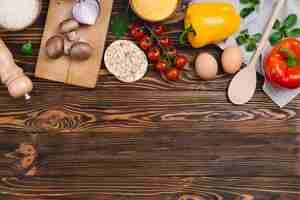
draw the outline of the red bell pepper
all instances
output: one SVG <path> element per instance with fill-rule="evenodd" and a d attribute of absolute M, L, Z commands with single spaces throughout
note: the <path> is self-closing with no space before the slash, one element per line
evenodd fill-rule
<path fill-rule="evenodd" d="M 273 83 L 285 88 L 294 89 L 300 87 L 300 41 L 294 38 L 287 38 L 278 43 L 271 51 L 267 56 L 264 64 L 265 74 L 268 80 L 269 80 Z"/>

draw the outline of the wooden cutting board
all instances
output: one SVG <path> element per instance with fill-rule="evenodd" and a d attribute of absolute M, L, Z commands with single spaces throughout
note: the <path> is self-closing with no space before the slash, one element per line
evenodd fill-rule
<path fill-rule="evenodd" d="M 104 51 L 106 37 L 108 30 L 113 4 L 113 0 L 103 0 L 101 7 L 101 14 L 98 18 L 96 24 L 92 26 L 82 26 L 78 32 L 81 38 L 89 42 L 93 46 L 94 50 L 92 56 L 88 60 L 79 62 L 74 60 L 67 56 L 64 56 L 55 60 L 47 58 L 45 47 L 47 40 L 58 33 L 59 24 L 66 19 L 71 18 L 72 14 L 72 7 L 76 0 L 50 0 L 47 18 L 42 40 L 36 68 L 35 72 L 35 76 L 41 78 L 65 83 L 89 88 L 94 88 L 96 85 Z"/>

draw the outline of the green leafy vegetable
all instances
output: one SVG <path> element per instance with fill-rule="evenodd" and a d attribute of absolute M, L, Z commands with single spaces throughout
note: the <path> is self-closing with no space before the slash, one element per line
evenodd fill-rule
<path fill-rule="evenodd" d="M 284 38 L 284 34 L 283 34 L 280 32 L 275 32 L 270 36 L 269 41 L 273 47 L 273 45 L 274 45 Z"/>
<path fill-rule="evenodd" d="M 246 18 L 248 16 L 253 12 L 255 11 L 255 7 L 245 7 L 247 8 L 243 8 L 240 13 L 240 15 L 242 18 Z"/>
<path fill-rule="evenodd" d="M 257 43 L 261 40 L 262 36 L 262 34 L 261 33 L 258 33 L 254 34 L 252 38 L 253 38 L 253 40 Z"/>
<path fill-rule="evenodd" d="M 251 35 L 249 33 L 247 29 L 242 31 L 241 31 L 239 35 L 236 39 L 236 43 L 237 41 L 238 45 L 243 46 L 244 44 L 246 51 L 251 52 L 257 49 L 257 43 L 261 40 L 262 36 L 262 34 L 258 33 Z"/>
<path fill-rule="evenodd" d="M 243 18 L 245 18 L 252 14 L 257 8 L 260 3 L 260 1 L 258 0 L 240 0 L 240 3 L 244 5 L 245 7 L 241 10 L 240 15 Z"/>
<path fill-rule="evenodd" d="M 136 16 L 132 11 L 130 8 L 128 1 L 124 1 L 124 5 L 126 8 L 124 12 L 118 15 L 112 17 L 111 24 L 112 32 L 117 38 L 121 38 L 122 37 L 127 33 L 129 29 L 129 24 L 130 26 L 131 22 L 135 21 L 137 17 Z"/>
<path fill-rule="evenodd" d="M 294 29 L 289 32 L 288 31 L 288 36 L 293 37 L 300 37 L 300 28 L 296 28 Z"/>
<path fill-rule="evenodd" d="M 290 28 L 294 27 L 297 23 L 298 19 L 297 15 L 293 14 L 290 15 L 285 19 L 283 23 L 285 28 L 289 29 Z"/>
<path fill-rule="evenodd" d="M 33 47 L 31 42 L 26 42 L 28 43 L 23 44 L 21 48 L 21 50 L 22 54 L 28 56 L 32 56 L 33 54 Z"/>
<path fill-rule="evenodd" d="M 271 35 L 269 39 L 270 44 L 273 46 L 277 44 L 278 42 L 287 37 L 300 37 L 300 28 L 294 28 L 296 25 L 298 20 L 298 16 L 295 14 L 291 14 L 282 22 L 279 21 L 281 20 L 276 20 L 275 25 L 274 23 L 273 29 L 275 30 Z"/>
<path fill-rule="evenodd" d="M 129 23 L 129 18 L 127 14 L 122 14 L 124 15 L 117 16 L 113 16 L 112 19 L 112 31 L 114 35 L 118 38 L 120 38 L 124 36 L 128 31 Z"/>

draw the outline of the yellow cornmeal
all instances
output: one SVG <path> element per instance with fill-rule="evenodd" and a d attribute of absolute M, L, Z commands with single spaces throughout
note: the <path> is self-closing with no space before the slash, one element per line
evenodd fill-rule
<path fill-rule="evenodd" d="M 133 9 L 136 13 L 138 15 L 144 19 L 150 21 L 160 21 L 165 19 L 171 16 L 176 9 L 177 8 L 178 0 L 131 0 L 131 5 Z"/>

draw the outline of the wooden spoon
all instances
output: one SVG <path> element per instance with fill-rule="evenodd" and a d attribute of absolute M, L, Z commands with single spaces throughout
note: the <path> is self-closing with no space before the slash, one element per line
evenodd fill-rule
<path fill-rule="evenodd" d="M 228 96 L 230 100 L 233 104 L 240 105 L 244 104 L 251 100 L 255 92 L 256 88 L 257 81 L 256 72 L 256 66 L 262 52 L 265 46 L 272 31 L 273 26 L 277 19 L 280 12 L 284 5 L 287 0 L 278 0 L 278 2 L 274 11 L 265 30 L 265 31 L 256 51 L 249 65 L 243 69 L 234 77 L 229 86 L 228 92 Z"/>

